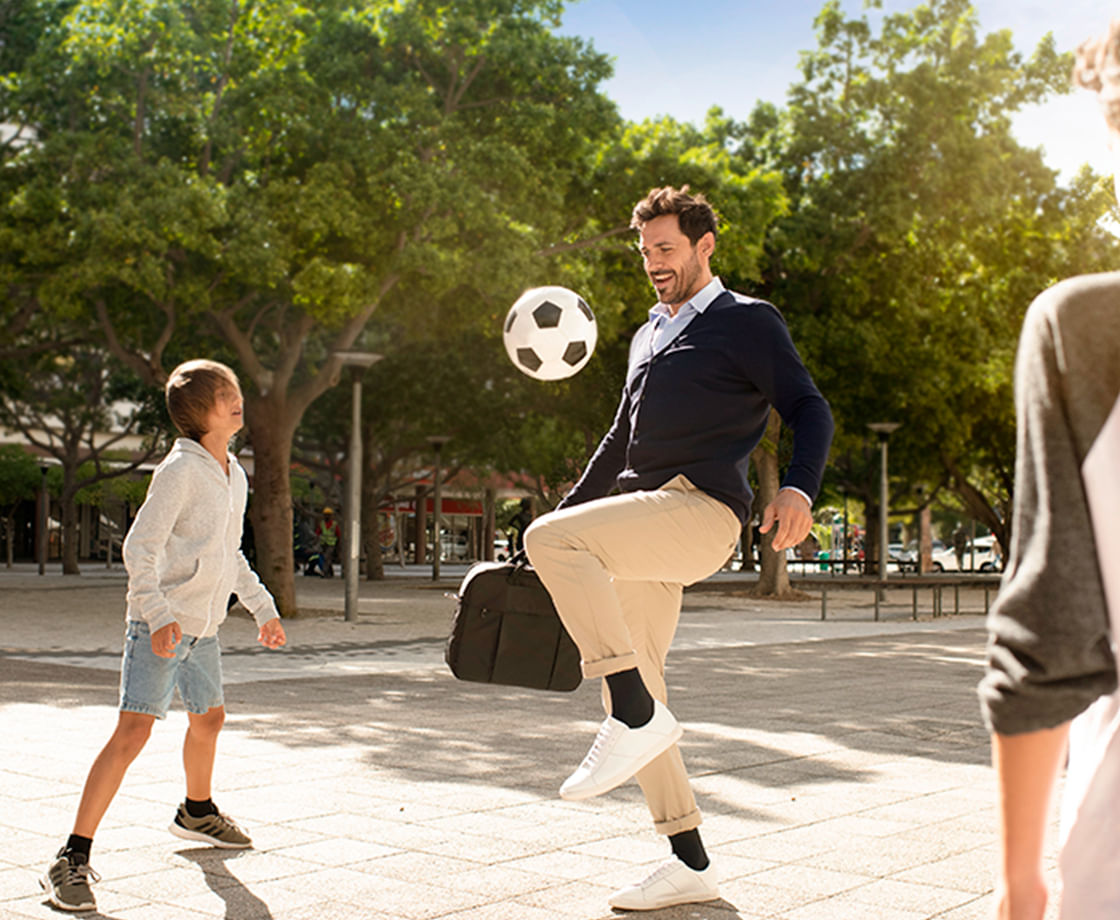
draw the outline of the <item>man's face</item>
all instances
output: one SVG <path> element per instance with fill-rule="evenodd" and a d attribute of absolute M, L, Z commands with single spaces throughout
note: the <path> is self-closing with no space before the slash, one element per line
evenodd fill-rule
<path fill-rule="evenodd" d="M 680 229 L 677 214 L 656 217 L 644 224 L 639 230 L 639 246 L 645 270 L 657 293 L 659 301 L 675 309 L 685 303 L 712 279 L 708 265 L 714 243 L 711 234 L 706 234 L 694 245 Z"/>

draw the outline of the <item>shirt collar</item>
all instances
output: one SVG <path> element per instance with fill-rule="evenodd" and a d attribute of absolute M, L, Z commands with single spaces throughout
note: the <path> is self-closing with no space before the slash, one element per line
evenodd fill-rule
<path fill-rule="evenodd" d="M 681 306 L 677 313 L 678 318 L 686 311 L 690 309 L 696 313 L 702 314 L 719 295 L 723 293 L 725 289 L 719 277 L 714 275 L 712 280 L 697 292 L 691 299 Z M 670 320 L 668 305 L 659 302 L 649 309 L 649 316 L 651 320 L 656 320 L 659 316 Z"/>

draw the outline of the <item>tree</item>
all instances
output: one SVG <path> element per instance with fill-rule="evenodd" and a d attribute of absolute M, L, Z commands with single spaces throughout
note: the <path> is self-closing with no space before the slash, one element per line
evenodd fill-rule
<path fill-rule="evenodd" d="M 788 111 L 761 105 L 741 129 L 743 157 L 781 170 L 792 207 L 769 234 L 763 291 L 785 310 L 796 338 L 838 421 L 830 474 L 833 486 L 866 502 L 871 520 L 877 515 L 877 460 L 867 423 L 894 420 L 904 425 L 890 440 L 895 499 L 928 501 L 938 488 L 950 488 L 1005 544 L 1014 422 L 1010 390 L 1015 344 L 1023 312 L 1035 294 L 1069 271 L 1091 266 L 1109 246 L 1095 225 L 1103 211 L 1089 181 L 1062 190 L 1037 151 L 1022 148 L 1010 134 L 1010 114 L 1068 86 L 1069 62 L 1046 37 L 1028 59 L 1015 51 L 1008 32 L 979 36 L 974 9 L 964 0 L 932 0 L 908 12 L 882 16 L 877 32 L 868 16 L 846 19 L 836 1 L 826 3 L 816 21 L 819 48 L 802 56 L 802 81 L 790 89 Z"/>
<path fill-rule="evenodd" d="M 79 574 L 78 553 L 78 493 L 105 480 L 129 475 L 150 459 L 162 446 L 156 438 L 148 439 L 138 450 L 122 451 L 127 442 L 152 430 L 154 396 L 137 387 L 134 380 L 96 348 L 73 349 L 68 357 L 43 355 L 25 365 L 19 381 L 0 389 L 0 421 L 56 461 L 62 471 L 58 494 L 61 520 L 63 574 Z"/>
<path fill-rule="evenodd" d="M 14 196 L 5 221 L 21 225 L 14 263 L 41 280 L 28 296 L 57 312 L 97 318 L 111 350 L 146 382 L 162 381 L 173 340 L 235 363 L 242 374 L 255 469 L 252 514 L 262 573 L 284 613 L 294 610 L 289 472 L 292 435 L 308 407 L 339 378 L 340 364 L 332 353 L 351 346 L 375 312 L 394 301 L 430 325 L 443 322 L 431 305 L 452 287 L 491 288 L 496 278 L 518 278 L 546 240 L 554 240 L 565 189 L 598 136 L 617 123 L 613 107 L 593 89 L 608 71 L 604 57 L 551 32 L 561 6 L 552 0 L 477 0 L 461 3 L 325 0 L 310 8 L 293 1 L 258 4 L 230 0 L 134 4 L 113 0 L 75 2 L 55 29 L 45 29 L 26 65 L 10 80 L 11 94 L 40 139 L 13 163 Z"/>
<path fill-rule="evenodd" d="M 18 445 L 5 444 L 0 446 L 0 509 L 3 515 L 6 550 L 6 567 L 11 569 L 13 562 L 15 535 L 15 514 L 21 502 L 35 498 L 40 479 L 40 470 L 33 456 Z"/>

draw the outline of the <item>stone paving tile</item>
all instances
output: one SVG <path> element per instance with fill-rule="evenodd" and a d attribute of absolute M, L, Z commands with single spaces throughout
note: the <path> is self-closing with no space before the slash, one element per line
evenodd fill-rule
<path fill-rule="evenodd" d="M 749 882 L 789 890 L 795 890 L 810 898 L 815 899 L 858 888 L 868 883 L 867 877 L 855 873 L 839 872 L 797 864 L 788 864 L 754 874 L 749 877 Z"/>
<path fill-rule="evenodd" d="M 846 893 L 847 897 L 856 902 L 864 903 L 877 910 L 883 907 L 892 907 L 905 910 L 935 913 L 955 908 L 971 902 L 975 897 L 974 893 L 953 888 L 932 886 L 888 879 L 879 879 Z"/>
<path fill-rule="evenodd" d="M 893 905 L 876 905 L 872 912 L 868 904 L 853 899 L 850 894 L 846 893 L 817 901 L 783 912 L 777 920 L 872 920 L 923 920 L 930 915 L 925 911 L 915 911 L 905 910 Z"/>
<path fill-rule="evenodd" d="M 372 843 L 362 840 L 335 835 L 327 839 L 284 848 L 282 852 L 284 857 L 295 862 L 310 863 L 326 866 L 343 866 L 401 852 L 400 847 Z"/>
<path fill-rule="evenodd" d="M 771 918 L 779 917 L 783 912 L 791 910 L 821 899 L 819 894 L 795 888 L 780 887 L 758 881 L 755 876 L 720 884 L 720 892 L 724 901 L 733 906 L 737 910 L 741 910 L 752 916 Z"/>
<path fill-rule="evenodd" d="M 939 846 L 926 842 L 918 842 L 897 835 L 886 838 L 863 838 L 855 837 L 826 852 L 799 860 L 799 864 L 833 871 L 875 877 L 891 875 L 917 865 L 924 865 L 961 852 L 962 847 L 954 841 L 943 841 Z"/>
<path fill-rule="evenodd" d="M 223 878 L 229 879 L 231 884 L 245 884 L 274 881 L 302 876 L 318 868 L 318 864 L 311 864 L 303 857 L 293 858 L 287 850 L 272 852 L 257 850 L 223 850 L 201 847 L 190 847 L 174 852 L 172 864 L 191 867 L 194 872 L 202 872 L 209 882 L 212 878 L 219 886 Z"/>

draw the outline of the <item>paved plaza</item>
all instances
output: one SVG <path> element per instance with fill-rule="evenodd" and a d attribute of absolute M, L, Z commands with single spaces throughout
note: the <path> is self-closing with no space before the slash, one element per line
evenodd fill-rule
<path fill-rule="evenodd" d="M 438 584 L 423 572 L 390 571 L 387 582 L 362 583 L 359 618 L 344 622 L 341 580 L 297 579 L 300 604 L 309 614 L 287 622 L 289 648 L 273 653 L 255 645 L 255 626 L 237 607 L 222 631 L 228 717 L 219 745 L 214 800 L 253 834 L 254 850 L 222 851 L 194 846 L 166 832 L 183 792 L 179 745 L 187 722 L 178 702 L 131 769 L 94 842 L 98 916 L 118 920 L 314 920 L 606 920 L 609 891 L 643 877 L 668 851 L 653 830 L 635 782 L 584 804 L 561 802 L 556 789 L 585 753 L 601 717 L 598 685 L 588 681 L 570 695 L 457 683 L 441 661 L 460 569 L 446 567 Z M 703 837 L 722 877 L 722 901 L 646 913 L 653 920 L 990 920 L 994 856 L 993 779 L 975 694 L 983 659 L 983 592 L 962 591 L 961 615 L 913 620 L 909 595 L 896 591 L 873 623 L 870 593 L 829 595 L 829 620 L 821 623 L 819 598 L 779 603 L 753 600 L 739 578 L 719 576 L 689 592 L 669 669 L 670 705 L 686 727 L 682 746 L 704 815 Z M 79 578 L 18 568 L 0 573 L 0 918 L 57 918 L 36 881 L 69 831 L 87 769 L 115 724 L 125 581 L 121 571 L 92 567 Z"/>

